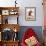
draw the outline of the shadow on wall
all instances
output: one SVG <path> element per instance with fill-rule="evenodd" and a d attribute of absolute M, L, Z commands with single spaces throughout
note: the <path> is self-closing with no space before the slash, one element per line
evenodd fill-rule
<path fill-rule="evenodd" d="M 42 26 L 21 26 L 20 29 L 19 35 L 20 43 L 22 39 L 25 32 L 28 28 L 31 28 L 35 31 L 40 42 L 43 43 L 43 33 Z"/>

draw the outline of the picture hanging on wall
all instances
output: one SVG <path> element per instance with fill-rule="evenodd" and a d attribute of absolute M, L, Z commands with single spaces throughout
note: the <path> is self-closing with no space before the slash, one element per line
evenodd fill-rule
<path fill-rule="evenodd" d="M 34 7 L 26 7 L 25 10 L 25 19 L 28 21 L 35 21 L 36 19 L 36 8 Z"/>

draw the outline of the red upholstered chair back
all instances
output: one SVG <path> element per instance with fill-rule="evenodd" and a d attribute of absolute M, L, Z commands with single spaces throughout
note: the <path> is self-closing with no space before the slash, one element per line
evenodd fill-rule
<path fill-rule="evenodd" d="M 37 37 L 37 36 L 33 29 L 32 28 L 28 28 L 30 29 L 27 29 L 25 33 L 23 38 L 22 39 L 21 45 L 24 46 L 26 46 L 25 39 L 29 39 L 28 38 L 33 36 L 36 37 Z"/>

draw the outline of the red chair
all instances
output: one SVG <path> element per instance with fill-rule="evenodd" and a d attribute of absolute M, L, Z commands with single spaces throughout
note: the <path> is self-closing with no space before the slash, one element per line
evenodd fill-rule
<path fill-rule="evenodd" d="M 26 45 L 25 40 L 33 36 L 37 39 L 37 35 L 36 34 L 32 28 L 31 28 L 27 29 L 27 31 L 25 33 L 23 38 L 22 39 L 21 46 L 27 46 L 27 43 Z M 38 40 L 36 41 L 38 41 L 36 45 L 34 46 L 41 46 L 41 45 Z"/>

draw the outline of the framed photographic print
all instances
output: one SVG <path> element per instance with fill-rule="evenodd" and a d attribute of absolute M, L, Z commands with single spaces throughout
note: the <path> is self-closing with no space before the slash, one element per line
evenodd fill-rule
<path fill-rule="evenodd" d="M 2 10 L 2 15 L 9 15 L 9 10 Z"/>
<path fill-rule="evenodd" d="M 36 19 L 36 8 L 34 7 L 26 7 L 25 10 L 25 19 L 28 21 L 35 21 Z"/>

